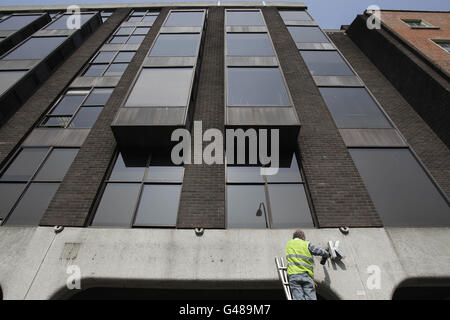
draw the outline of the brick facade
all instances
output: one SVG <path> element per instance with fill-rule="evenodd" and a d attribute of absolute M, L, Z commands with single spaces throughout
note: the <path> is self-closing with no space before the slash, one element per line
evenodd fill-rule
<path fill-rule="evenodd" d="M 267 25 L 300 120 L 301 127 L 298 139 L 301 160 L 311 196 L 316 216 L 320 227 L 336 227 L 345 225 L 356 227 L 381 226 L 381 221 L 361 178 L 325 104 L 297 48 L 280 16 L 275 8 L 264 8 L 263 11 Z"/>

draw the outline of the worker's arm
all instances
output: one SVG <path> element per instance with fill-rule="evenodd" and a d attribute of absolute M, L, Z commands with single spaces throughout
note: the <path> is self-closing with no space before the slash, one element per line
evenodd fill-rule
<path fill-rule="evenodd" d="M 308 248 L 312 255 L 320 256 L 328 258 L 329 256 L 329 255 L 328 251 L 314 245 L 310 243 L 308 246 Z"/>

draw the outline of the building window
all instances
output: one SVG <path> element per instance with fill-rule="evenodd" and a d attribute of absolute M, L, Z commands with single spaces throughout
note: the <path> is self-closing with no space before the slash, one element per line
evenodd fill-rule
<path fill-rule="evenodd" d="M 138 77 L 124 107 L 185 107 L 188 105 L 192 80 L 194 75 L 193 68 L 143 68 Z"/>
<path fill-rule="evenodd" d="M 64 14 L 52 22 L 43 29 L 48 30 L 60 30 L 71 29 L 73 24 L 72 20 L 68 20 L 73 16 L 70 14 Z M 88 21 L 96 14 L 94 13 L 81 13 L 80 16 L 80 25 L 82 26 Z"/>
<path fill-rule="evenodd" d="M 299 21 L 312 20 L 308 13 L 305 11 L 279 11 L 279 13 L 284 22 L 291 21 Z"/>
<path fill-rule="evenodd" d="M 325 34 L 321 31 L 319 27 L 311 26 L 288 26 L 287 28 L 291 35 L 294 41 L 298 43 L 328 43 L 329 41 Z"/>
<path fill-rule="evenodd" d="M 10 70 L 12 71 L 1 70 L 0 73 L 0 95 L 1 95 L 14 85 L 18 80 L 22 78 L 22 76 L 28 71 L 24 70 Z"/>
<path fill-rule="evenodd" d="M 111 38 L 106 42 L 113 44 L 140 44 L 143 40 L 150 29 L 150 27 L 119 27 Z"/>
<path fill-rule="evenodd" d="M 38 225 L 41 218 L 48 206 L 70 166 L 78 153 L 78 149 L 72 148 L 55 148 L 45 147 L 43 148 L 23 148 L 17 155 L 2 174 L 0 178 L 0 217 L 6 225 Z"/>
<path fill-rule="evenodd" d="M 391 128 L 391 125 L 376 103 L 365 88 L 327 88 L 319 88 L 319 90 L 338 128 Z"/>
<path fill-rule="evenodd" d="M 170 157 L 156 153 L 150 154 L 143 152 L 124 151 L 119 153 L 109 178 L 106 183 L 106 187 L 91 226 L 136 227 L 174 227 L 176 223 L 184 170 L 183 166 L 175 166 L 171 164 Z"/>
<path fill-rule="evenodd" d="M 135 55 L 135 51 L 100 51 L 94 58 L 90 63 L 85 70 L 82 75 L 85 76 L 103 77 L 110 76 L 121 76 L 124 72 Z"/>
<path fill-rule="evenodd" d="M 25 26 L 29 24 L 40 17 L 42 16 L 40 15 L 12 15 L 5 18 L 0 21 L 0 30 L 19 30 Z"/>
<path fill-rule="evenodd" d="M 422 19 L 401 19 L 403 22 L 410 26 L 410 28 L 417 29 L 424 29 L 422 28 L 429 29 L 438 29 L 440 28 L 433 25 Z"/>
<path fill-rule="evenodd" d="M 269 37 L 267 33 L 226 33 L 226 39 L 227 55 L 232 56 L 274 56 L 275 54 Z"/>
<path fill-rule="evenodd" d="M 260 173 L 262 168 L 254 166 L 227 166 L 227 224 L 228 228 L 283 228 L 306 227 L 313 227 L 313 223 L 305 190 L 304 183 L 301 177 L 296 157 L 295 155 L 291 154 L 282 156 L 279 172 L 275 175 L 264 175 Z"/>
<path fill-rule="evenodd" d="M 200 40 L 200 34 L 196 33 L 192 34 L 187 33 L 183 34 L 160 34 L 156 40 L 154 45 L 151 50 L 149 56 L 197 56 Z"/>
<path fill-rule="evenodd" d="M 312 75 L 316 76 L 325 75 L 354 75 L 353 71 L 350 68 L 344 60 L 337 51 L 300 51 L 302 57 Z"/>
<path fill-rule="evenodd" d="M 400 227 L 446 227 L 450 226 L 450 209 L 449 204 L 426 173 L 409 149 L 389 148 L 351 148 L 349 151 L 358 170 L 368 190 L 374 204 L 385 226 Z"/>
<path fill-rule="evenodd" d="M 254 68 L 240 67 L 227 67 L 227 106 L 290 106 L 291 104 L 284 81 L 278 67 L 258 67 Z"/>
<path fill-rule="evenodd" d="M 28 39 L 19 45 L 10 52 L 3 57 L 2 60 L 34 60 L 32 59 L 40 60 L 46 57 L 67 39 L 67 37 L 62 36 L 54 37 L 32 37 Z"/>
<path fill-rule="evenodd" d="M 102 22 L 102 23 L 106 22 L 109 17 L 114 13 L 106 11 L 101 11 L 100 16 L 101 14 Z"/>
<path fill-rule="evenodd" d="M 443 49 L 450 53 L 450 40 L 433 40 L 434 44 L 435 43 Z"/>
<path fill-rule="evenodd" d="M 95 88 L 91 90 L 70 90 L 66 92 L 64 96 L 60 99 L 46 116 L 40 126 L 43 127 L 80 128 L 92 128 L 104 106 L 108 100 L 113 90 L 112 88 Z"/>
<path fill-rule="evenodd" d="M 200 27 L 203 25 L 204 11 L 171 11 L 164 25 L 166 27 L 172 27 L 187 26 Z"/>
<path fill-rule="evenodd" d="M 143 22 L 152 23 L 155 21 L 159 14 L 159 12 L 151 11 L 134 11 L 130 16 L 127 21 L 132 22 Z"/>
<path fill-rule="evenodd" d="M 261 12 L 258 10 L 226 10 L 226 25 L 231 26 L 264 26 L 265 24 Z"/>

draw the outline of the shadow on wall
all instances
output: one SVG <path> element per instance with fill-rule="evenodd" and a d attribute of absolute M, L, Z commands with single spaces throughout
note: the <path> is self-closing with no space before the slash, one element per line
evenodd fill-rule
<path fill-rule="evenodd" d="M 112 280 L 108 282 L 104 281 L 99 282 L 94 279 L 82 280 L 81 290 L 70 290 L 63 288 L 51 298 L 54 299 L 85 300 L 199 300 L 286 300 L 280 282 L 276 281 L 250 282 L 238 282 L 228 281 L 221 282 L 199 281 L 168 281 L 164 283 L 160 281 L 151 281 L 131 283 L 127 280 L 126 287 L 119 281 Z M 318 300 L 337 299 L 337 296 L 326 287 L 319 284 L 317 290 Z"/>
<path fill-rule="evenodd" d="M 395 290 L 392 299 L 395 300 L 450 300 L 450 278 L 416 278 L 412 279 L 408 279 L 399 284 Z"/>

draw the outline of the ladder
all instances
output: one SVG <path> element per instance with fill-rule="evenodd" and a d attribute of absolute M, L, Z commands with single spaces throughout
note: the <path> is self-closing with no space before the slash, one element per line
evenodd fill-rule
<path fill-rule="evenodd" d="M 281 258 L 275 257 L 275 261 L 278 273 L 279 279 L 281 281 L 285 295 L 287 300 L 292 300 L 291 290 L 289 285 L 287 271 L 287 267 L 284 258 L 280 257 Z"/>

